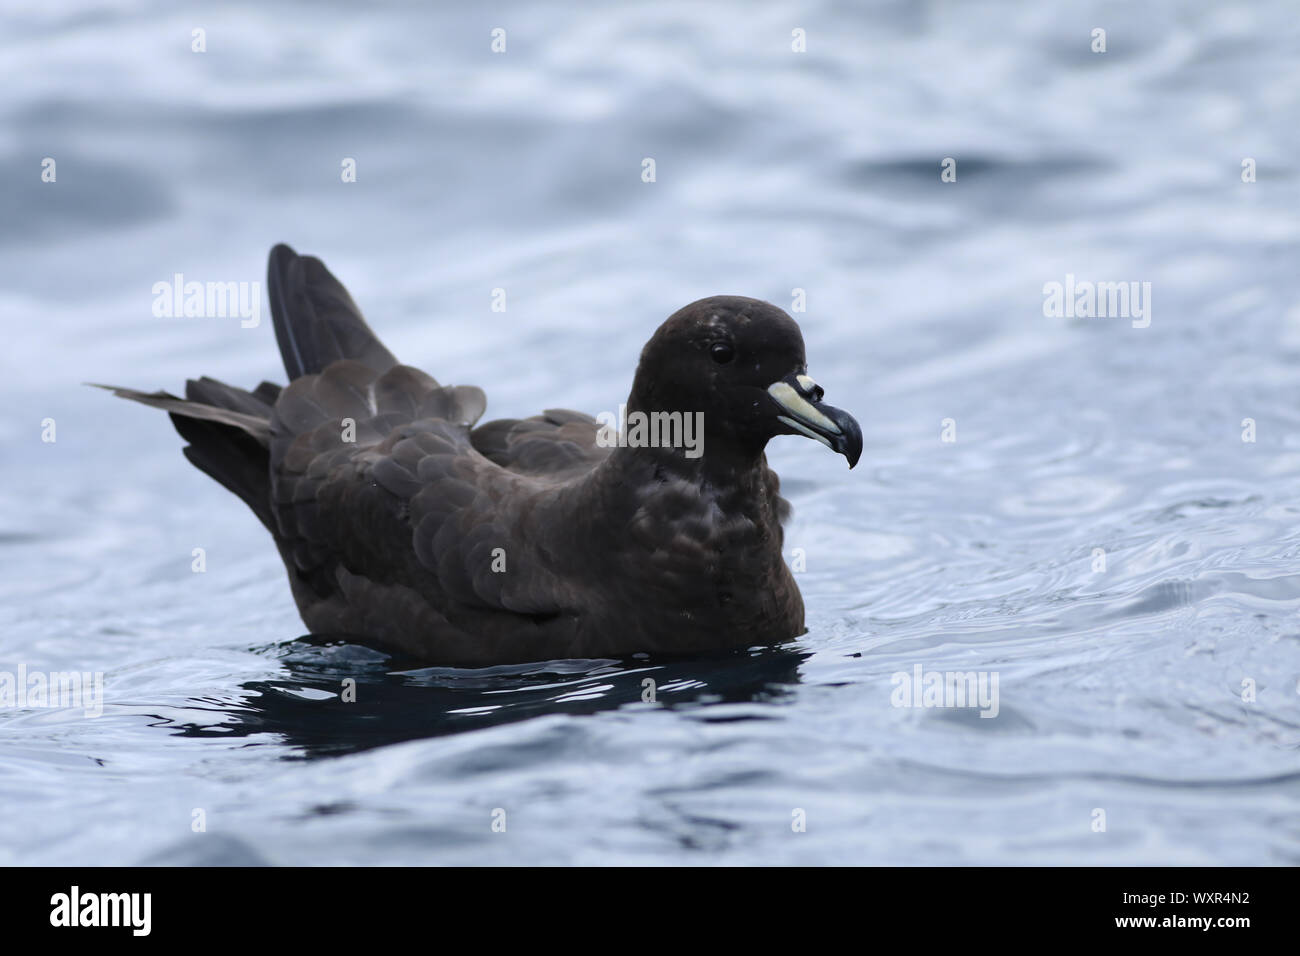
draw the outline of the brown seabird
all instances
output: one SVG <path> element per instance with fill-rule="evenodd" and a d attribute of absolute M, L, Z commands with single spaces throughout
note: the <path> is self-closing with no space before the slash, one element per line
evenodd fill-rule
<path fill-rule="evenodd" d="M 186 397 L 107 386 L 117 394 L 168 411 L 190 461 L 244 501 L 270 531 L 281 553 L 301 616 L 313 634 L 357 640 L 433 664 L 475 666 L 568 658 L 620 657 L 639 652 L 683 654 L 788 640 L 805 632 L 803 601 L 782 555 L 782 521 L 790 512 L 763 452 L 769 438 L 787 433 L 815 438 L 856 464 L 863 442 L 854 417 L 822 402 L 822 389 L 807 375 L 803 338 L 795 321 L 777 306 L 751 298 L 715 295 L 683 307 L 660 326 L 642 351 L 620 431 L 583 413 L 553 409 L 528 419 L 477 423 L 487 402 L 475 386 L 443 386 L 422 371 L 400 364 L 371 331 L 347 291 L 319 260 L 278 244 L 270 253 L 268 282 L 275 332 L 290 384 L 262 383 L 250 392 L 206 377 L 186 382 Z"/>

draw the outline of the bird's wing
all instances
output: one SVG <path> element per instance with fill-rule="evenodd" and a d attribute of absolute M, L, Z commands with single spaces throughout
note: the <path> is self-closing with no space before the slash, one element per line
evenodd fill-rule
<path fill-rule="evenodd" d="M 526 419 L 499 419 L 480 425 L 470 433 L 471 443 L 478 452 L 503 468 L 522 474 L 556 478 L 567 478 L 588 471 L 604 460 L 611 450 L 597 443 L 597 435 L 601 427 L 594 418 L 583 413 L 564 409 L 548 409 L 543 414 Z"/>
<path fill-rule="evenodd" d="M 571 605 L 567 587 L 540 549 L 568 547 L 563 529 L 535 527 L 556 483 L 506 469 L 481 454 L 472 444 L 470 429 L 484 410 L 483 392 L 473 386 L 443 387 L 417 369 L 399 365 L 381 373 L 357 362 L 340 361 L 291 383 L 276 400 L 271 425 L 272 500 L 282 549 L 299 580 L 324 605 L 342 593 L 354 609 L 360 589 L 376 594 L 418 595 L 431 613 L 457 631 L 505 635 L 546 623 Z"/>
<path fill-rule="evenodd" d="M 275 335 L 289 379 L 320 372 L 336 359 L 351 359 L 382 373 L 399 363 L 371 330 L 347 290 L 317 257 L 299 255 L 286 245 L 278 244 L 269 255 L 267 278 Z"/>

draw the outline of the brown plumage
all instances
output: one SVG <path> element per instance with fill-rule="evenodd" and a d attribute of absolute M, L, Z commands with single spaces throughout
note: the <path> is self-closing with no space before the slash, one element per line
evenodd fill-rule
<path fill-rule="evenodd" d="M 823 441 L 855 463 L 861 448 L 861 431 L 849 415 L 821 402 L 821 389 L 806 376 L 802 338 L 794 321 L 776 306 L 743 297 L 715 297 L 692 303 L 666 320 L 642 352 L 627 411 L 702 414 L 702 454 L 683 447 L 610 447 L 598 421 L 583 413 L 551 409 L 534 418 L 477 423 L 487 404 L 480 388 L 444 385 L 397 360 L 371 332 L 349 294 L 320 261 L 279 245 L 271 253 L 267 279 L 276 334 L 290 383 L 284 388 L 265 382 L 250 392 L 205 377 L 187 382 L 185 397 L 115 388 L 117 395 L 169 411 L 191 462 L 241 498 L 272 533 L 286 565 L 295 600 L 311 632 L 359 640 L 438 664 L 471 666 L 574 657 L 608 657 L 640 652 L 683 653 L 785 640 L 804 632 L 803 601 L 781 554 L 781 521 L 788 511 L 762 450 L 774 434 L 802 434 Z"/>

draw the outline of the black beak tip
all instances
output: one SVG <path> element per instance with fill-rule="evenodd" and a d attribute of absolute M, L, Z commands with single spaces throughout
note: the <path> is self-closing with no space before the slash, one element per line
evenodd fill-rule
<path fill-rule="evenodd" d="M 842 451 L 842 453 L 846 459 L 851 470 L 855 467 L 861 457 L 862 447 L 861 437 L 859 435 L 857 440 Z"/>
<path fill-rule="evenodd" d="M 836 450 L 840 452 L 846 459 L 851 471 L 859 461 L 863 448 L 863 439 L 861 429 L 857 421 L 851 415 L 840 411 L 835 419 L 841 430 Z"/>

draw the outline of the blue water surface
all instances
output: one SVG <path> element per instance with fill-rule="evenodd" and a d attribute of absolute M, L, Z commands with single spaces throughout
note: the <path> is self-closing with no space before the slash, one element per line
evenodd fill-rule
<path fill-rule="evenodd" d="M 547 864 L 1296 864 L 1300 857 L 1300 38 L 1293 3 L 664 2 L 464 5 L 60 0 L 0 12 L 0 309 L 5 337 L 0 402 L 0 670 L 103 672 L 103 715 L 47 706 L 0 708 L 0 863 Z M 283 378 L 264 301 L 262 319 L 155 317 L 152 287 L 163 280 L 260 282 L 268 249 L 279 240 L 325 258 L 396 354 L 445 381 L 483 385 L 492 417 L 619 407 L 643 342 L 668 313 L 704 294 L 742 293 L 792 308 L 800 292 L 811 374 L 863 424 L 867 448 L 856 471 L 815 442 L 780 438 L 768 453 L 796 510 L 785 541 L 809 610 L 809 633 L 788 645 L 689 661 L 574 661 L 473 671 L 407 667 L 361 647 L 306 643 L 277 554 L 246 507 L 187 463 L 166 417 L 82 386 L 89 381 L 174 390 L 200 372 L 246 386 Z M 1075 281 L 1150 283 L 1149 321 L 1044 315 L 1044 284 Z M 922 670 L 997 675 L 999 710 L 894 706 L 895 674 Z"/>

